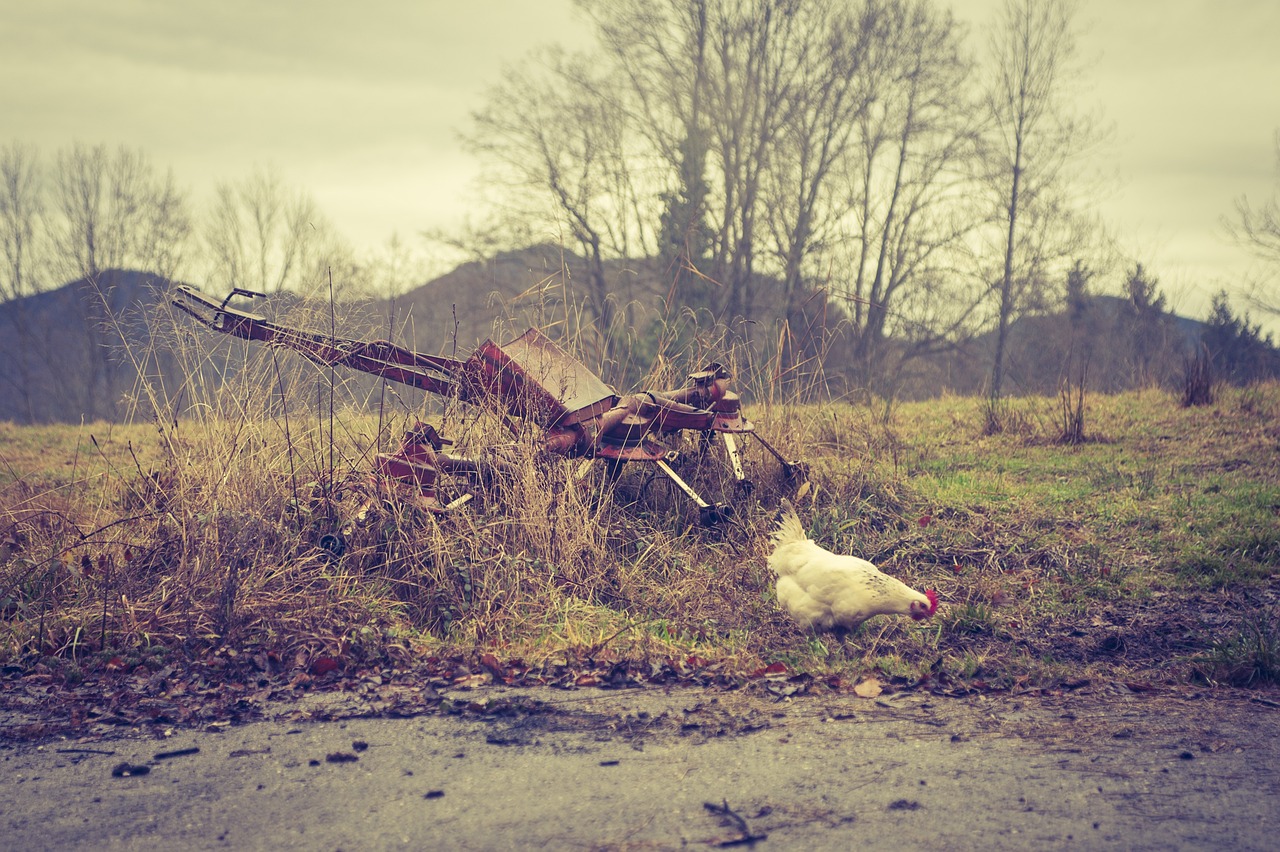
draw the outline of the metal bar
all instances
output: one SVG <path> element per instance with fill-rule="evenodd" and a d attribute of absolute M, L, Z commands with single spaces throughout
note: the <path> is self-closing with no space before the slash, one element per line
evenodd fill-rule
<path fill-rule="evenodd" d="M 690 486 L 676 473 L 664 459 L 655 459 L 654 464 L 686 494 L 689 498 L 693 500 L 700 509 L 709 509 L 710 505 Z"/>
<path fill-rule="evenodd" d="M 740 453 L 737 446 L 736 441 L 730 433 L 721 433 L 725 446 L 727 455 L 730 461 L 734 474 L 736 480 L 741 483 L 747 481 L 742 463 Z"/>
<path fill-rule="evenodd" d="M 776 459 L 784 465 L 790 465 L 791 463 L 786 459 L 767 441 L 763 437 L 757 433 L 756 438 Z"/>
<path fill-rule="evenodd" d="M 248 291 L 234 292 L 220 303 L 191 288 L 180 285 L 172 304 L 209 328 L 241 339 L 266 343 L 291 349 L 324 366 L 341 365 L 440 395 L 453 395 L 462 390 L 456 376 L 463 363 L 456 360 L 420 354 L 386 341 L 367 342 L 303 331 L 274 323 L 260 316 L 224 306 L 233 295 L 249 295 Z"/>

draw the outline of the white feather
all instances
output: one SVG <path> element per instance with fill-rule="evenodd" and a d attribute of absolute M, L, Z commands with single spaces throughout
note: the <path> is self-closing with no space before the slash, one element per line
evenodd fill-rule
<path fill-rule="evenodd" d="M 931 604 L 927 597 L 881 571 L 871 562 L 855 556 L 832 553 L 809 538 L 790 504 L 784 504 L 779 527 L 771 536 L 775 546 L 768 558 L 768 565 L 777 577 L 776 592 L 779 604 L 802 627 L 816 630 L 853 629 L 872 616 L 883 614 L 913 615 L 912 603 L 930 610 Z"/>

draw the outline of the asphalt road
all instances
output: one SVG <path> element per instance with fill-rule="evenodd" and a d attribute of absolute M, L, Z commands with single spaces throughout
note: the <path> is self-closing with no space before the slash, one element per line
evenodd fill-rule
<path fill-rule="evenodd" d="M 1280 849 L 1280 705 L 1275 694 L 1207 697 L 1188 691 L 1139 696 L 1118 685 L 1084 694 L 942 698 L 914 693 L 868 699 L 851 696 L 787 698 L 696 689 L 604 691 L 478 689 L 455 693 L 449 712 L 406 719 L 355 718 L 321 723 L 296 721 L 313 713 L 296 710 L 275 721 L 92 740 L 0 745 L 6 792 L 0 800 L 0 847 L 17 850 L 68 849 L 659 849 L 741 847 L 814 850 L 883 849 Z"/>

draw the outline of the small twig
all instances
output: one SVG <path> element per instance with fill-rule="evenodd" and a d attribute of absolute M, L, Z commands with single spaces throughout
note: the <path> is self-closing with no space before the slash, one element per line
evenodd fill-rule
<path fill-rule="evenodd" d="M 199 747 L 194 746 L 186 748 L 170 751 L 157 753 L 153 758 L 157 761 L 199 753 Z"/>
<path fill-rule="evenodd" d="M 720 817 L 722 824 L 735 829 L 744 834 L 748 833 L 748 827 L 745 819 L 728 807 L 727 800 L 722 800 L 722 804 L 718 805 L 708 802 L 704 804 L 704 808 L 710 812 Z"/>
<path fill-rule="evenodd" d="M 710 802 L 704 802 L 704 808 L 709 812 L 718 816 L 722 825 L 738 832 L 739 837 L 718 841 L 711 844 L 719 847 L 730 847 L 742 845 L 753 845 L 757 842 L 767 838 L 767 834 L 752 834 L 745 819 L 730 808 L 726 800 L 722 800 L 722 804 L 718 805 Z"/>
<path fill-rule="evenodd" d="M 145 478 L 145 474 L 135 451 L 131 440 L 126 442 L 127 449 L 133 461 L 139 476 Z"/>
<path fill-rule="evenodd" d="M 240 749 L 234 750 L 228 754 L 228 758 L 238 758 L 252 755 L 267 754 L 271 752 L 271 748 L 270 746 L 259 749 Z"/>

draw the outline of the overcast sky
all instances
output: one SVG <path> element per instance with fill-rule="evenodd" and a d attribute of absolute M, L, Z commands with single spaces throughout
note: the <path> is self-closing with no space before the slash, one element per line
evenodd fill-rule
<path fill-rule="evenodd" d="M 410 241 L 423 229 L 456 227 L 468 211 L 469 185 L 477 167 L 455 137 L 504 64 L 549 41 L 583 46 L 587 30 L 566 0 L 0 0 L 0 142 L 30 142 L 47 156 L 75 141 L 139 147 L 201 200 L 217 181 L 241 181 L 261 166 L 273 166 L 291 185 L 309 192 L 340 231 L 362 249 L 382 245 L 394 231 Z M 1152 270 L 1181 312 L 1202 316 L 1211 294 L 1254 270 L 1247 254 L 1229 242 L 1220 223 L 1243 193 L 1259 203 L 1272 195 L 1276 173 L 1274 133 L 1280 126 L 1280 3 L 1275 0 L 1083 0 L 1079 50 L 1089 59 L 1087 97 L 1116 129 L 1113 143 L 1099 153 L 1097 167 L 1116 178 L 1100 208 L 1129 254 Z M 981 35 L 1002 0 L 956 0 L 952 8 Z"/>

